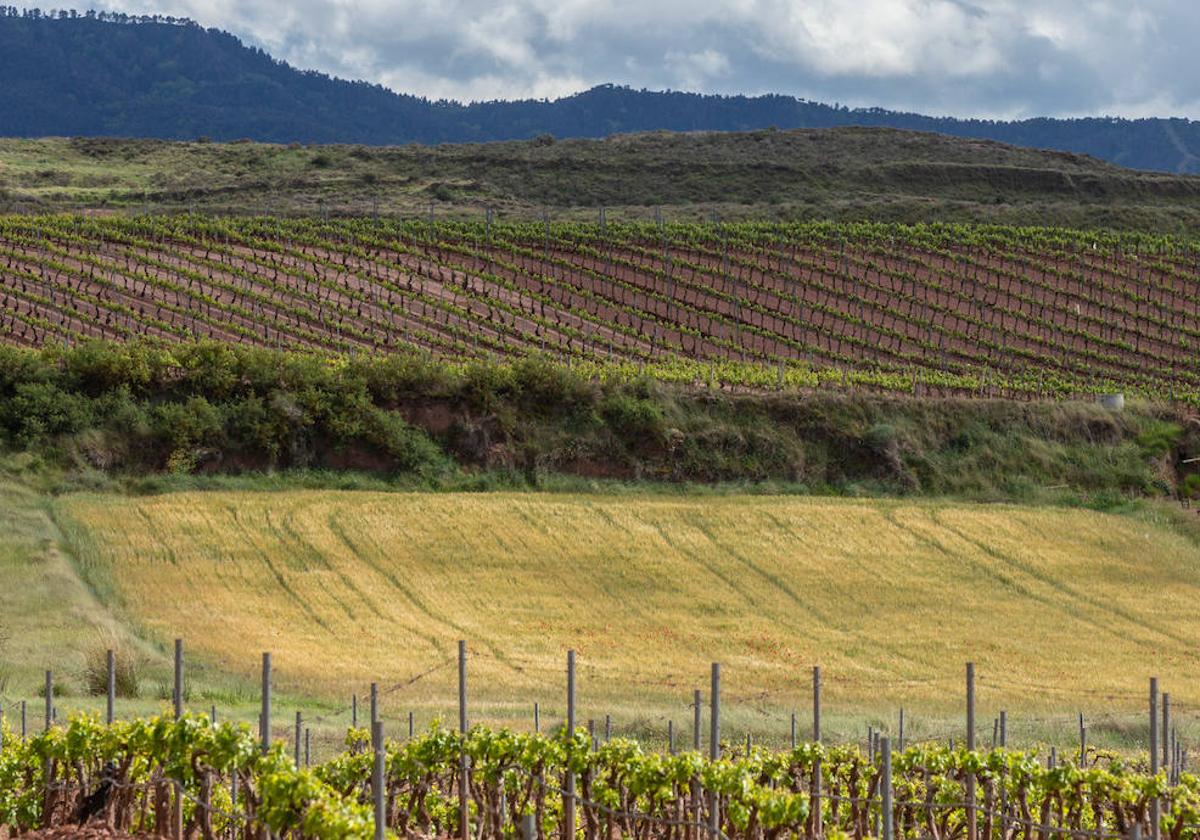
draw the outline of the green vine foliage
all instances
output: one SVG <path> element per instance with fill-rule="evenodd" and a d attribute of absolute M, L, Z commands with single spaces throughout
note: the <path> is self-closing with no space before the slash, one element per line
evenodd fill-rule
<path fill-rule="evenodd" d="M 460 772 L 469 767 L 469 811 L 473 831 L 496 840 L 513 837 L 523 815 L 532 814 L 545 836 L 562 836 L 567 774 L 577 781 L 577 832 L 586 840 L 618 835 L 645 838 L 686 838 L 706 829 L 716 799 L 720 832 L 732 840 L 815 836 L 818 802 L 822 837 L 863 839 L 877 833 L 881 806 L 882 761 L 853 746 L 802 744 L 786 752 L 725 746 L 715 761 L 692 751 L 668 756 L 624 738 L 596 745 L 584 731 L 532 734 L 478 726 L 465 735 L 435 725 L 419 737 L 383 746 L 385 809 L 389 833 L 406 837 L 453 836 L 459 831 Z M 183 792 L 185 831 L 209 840 L 234 827 L 252 837 L 373 838 L 372 790 L 373 754 L 365 731 L 350 730 L 345 751 L 313 768 L 295 768 L 283 743 L 265 751 L 245 724 L 213 724 L 203 716 L 130 720 L 107 726 L 86 715 L 25 740 L 6 732 L 0 759 L 0 823 L 20 832 L 71 821 L 80 801 L 107 780 L 114 788 L 105 818 L 126 831 L 149 831 L 168 814 L 162 809 L 176 783 Z M 1095 752 L 1083 767 L 1068 761 L 1049 768 L 1035 753 L 1008 750 L 972 751 L 922 743 L 893 754 L 893 820 L 898 837 L 963 838 L 972 812 L 982 837 L 1034 839 L 1055 832 L 1124 835 L 1134 824 L 1147 826 L 1152 800 L 1160 801 L 1162 836 L 1177 840 L 1196 836 L 1200 815 L 1200 779 L 1183 772 L 1172 785 L 1164 772 L 1150 775 L 1141 761 Z M 233 778 L 238 780 L 236 803 L 230 795 Z"/>

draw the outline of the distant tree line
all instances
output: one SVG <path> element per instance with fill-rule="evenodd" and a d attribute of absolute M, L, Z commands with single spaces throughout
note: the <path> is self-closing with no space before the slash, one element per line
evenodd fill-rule
<path fill-rule="evenodd" d="M 184 17 L 157 15 L 130 15 L 123 13 L 89 9 L 82 12 L 72 9 L 42 11 L 36 8 L 21 9 L 13 6 L 0 6 L 0 17 L 17 18 L 32 20 L 74 20 L 79 18 L 92 19 L 108 23 L 131 24 L 159 23 L 173 25 L 199 26 L 196 22 Z"/>

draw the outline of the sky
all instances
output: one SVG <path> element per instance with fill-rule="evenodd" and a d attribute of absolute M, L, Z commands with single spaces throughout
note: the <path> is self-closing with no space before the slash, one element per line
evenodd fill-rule
<path fill-rule="evenodd" d="M 381 83 L 399 92 L 461 100 L 561 97 L 603 83 L 711 93 L 783 93 L 817 101 L 949 115 L 1003 118 L 1095 115 L 1200 117 L 1200 2 L 1193 0 L 441 0 L 97 0 L 88 8 L 181 16 L 228 31 L 299 68 Z"/>

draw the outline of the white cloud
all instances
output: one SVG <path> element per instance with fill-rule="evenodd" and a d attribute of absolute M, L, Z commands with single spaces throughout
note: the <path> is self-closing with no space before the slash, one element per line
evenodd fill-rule
<path fill-rule="evenodd" d="M 660 0 L 260 0 L 95 0 L 94 8 L 185 16 L 232 32 L 297 66 L 382 83 L 402 92 L 463 99 L 556 97 L 608 81 L 640 87 L 752 93 L 778 92 L 855 105 L 878 105 L 938 114 L 1004 116 L 1100 113 L 1200 116 L 1200 4 L 1174 0 Z"/>
<path fill-rule="evenodd" d="M 702 89 L 714 80 L 727 76 L 731 68 L 731 63 L 725 54 L 717 50 L 709 48 L 704 50 L 688 53 L 676 51 L 668 51 L 664 58 L 664 64 L 679 81 L 679 86 L 688 89 Z"/>

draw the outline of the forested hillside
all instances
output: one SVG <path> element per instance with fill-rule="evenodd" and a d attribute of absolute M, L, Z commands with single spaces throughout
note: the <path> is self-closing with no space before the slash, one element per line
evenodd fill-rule
<path fill-rule="evenodd" d="M 459 142 L 533 138 L 546 133 L 559 137 L 599 137 L 633 131 L 749 130 L 759 128 L 815 128 L 854 125 L 891 127 L 997 140 L 1018 145 L 1084 153 L 1132 168 L 1200 173 L 1200 123 L 1179 119 L 1037 119 L 1015 122 L 939 118 L 874 109 L 853 110 L 776 95 L 750 97 L 643 91 L 605 85 L 559 100 L 473 103 L 433 102 L 362 82 L 350 82 L 292 68 L 229 34 L 177 18 L 142 18 L 116 14 L 63 12 L 54 16 L 6 7 L 0 21 L 0 136 L 107 136 L 229 140 L 241 138 L 277 142 L 389 144 Z"/>

